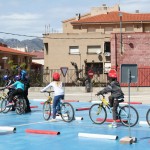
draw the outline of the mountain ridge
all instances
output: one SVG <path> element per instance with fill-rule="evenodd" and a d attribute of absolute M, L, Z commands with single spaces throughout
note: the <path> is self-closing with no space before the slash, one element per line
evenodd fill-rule
<path fill-rule="evenodd" d="M 21 41 L 17 39 L 13 38 L 9 39 L 4 39 L 0 38 L 0 43 L 6 44 L 8 47 L 15 48 L 25 48 L 27 47 L 29 52 L 34 51 L 39 51 L 44 49 L 44 47 L 43 40 L 38 38 L 30 39 L 23 40 Z"/>

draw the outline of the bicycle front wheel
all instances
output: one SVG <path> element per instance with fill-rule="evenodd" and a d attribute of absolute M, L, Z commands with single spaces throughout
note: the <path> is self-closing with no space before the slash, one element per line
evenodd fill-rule
<path fill-rule="evenodd" d="M 70 122 L 74 120 L 74 109 L 72 105 L 69 103 L 65 102 L 61 104 L 61 114 L 62 120 L 66 122 Z"/>
<path fill-rule="evenodd" d="M 146 114 L 146 120 L 149 126 L 150 126 L 150 109 L 149 109 Z"/>
<path fill-rule="evenodd" d="M 6 105 L 10 102 L 6 99 L 3 99 L 1 102 L 1 112 L 6 113 L 10 110 L 11 107 L 6 107 Z"/>
<path fill-rule="evenodd" d="M 51 105 L 49 101 L 45 101 L 47 102 L 44 102 L 43 107 L 43 116 L 45 120 L 49 120 L 51 115 Z"/>
<path fill-rule="evenodd" d="M 97 124 L 101 124 L 104 123 L 107 117 L 107 113 L 105 108 L 100 104 L 93 104 L 90 108 L 89 113 L 90 119 L 91 119 L 93 123 Z"/>
<path fill-rule="evenodd" d="M 128 126 L 132 127 L 136 125 L 139 119 L 139 116 L 137 110 L 132 106 L 127 105 L 122 107 L 121 108 L 119 112 L 119 114 L 120 120 L 122 124 L 128 127 Z M 129 112 L 129 107 L 130 109 L 130 115 Z"/>

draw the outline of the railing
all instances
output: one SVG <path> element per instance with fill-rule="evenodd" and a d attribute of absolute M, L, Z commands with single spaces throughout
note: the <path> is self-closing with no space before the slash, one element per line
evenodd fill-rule
<path fill-rule="evenodd" d="M 76 79 L 76 74 L 74 69 L 68 69 L 65 79 L 63 76 L 60 69 L 52 69 L 46 70 L 48 69 L 40 71 L 33 70 L 29 72 L 30 77 L 30 81 L 31 87 L 39 87 L 44 86 L 51 82 L 52 80 L 52 74 L 55 72 L 59 72 L 61 76 L 61 80 L 67 84 L 64 85 L 69 86 L 84 86 L 84 85 L 81 81 L 77 80 Z M 150 85 L 150 68 L 138 68 L 138 82 L 136 83 L 131 84 L 132 87 L 149 87 Z M 102 87 L 106 86 L 108 82 L 107 75 L 108 74 L 100 74 L 97 72 L 96 71 L 92 79 L 92 83 L 93 87 Z M 3 75 L 6 75 L 7 73 L 6 71 L 1 69 L 0 72 L 0 86 L 4 86 L 5 82 L 3 80 Z M 80 73 L 79 77 L 82 79 L 84 76 L 85 69 Z M 118 69 L 118 79 L 120 82 L 120 69 Z M 129 86 L 126 84 L 121 84 L 121 86 Z"/>

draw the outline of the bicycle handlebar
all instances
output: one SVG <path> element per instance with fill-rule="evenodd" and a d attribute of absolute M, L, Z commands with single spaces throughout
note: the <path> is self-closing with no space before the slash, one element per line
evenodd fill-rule
<path fill-rule="evenodd" d="M 55 91 L 43 91 L 43 93 L 49 93 L 49 94 Z"/>

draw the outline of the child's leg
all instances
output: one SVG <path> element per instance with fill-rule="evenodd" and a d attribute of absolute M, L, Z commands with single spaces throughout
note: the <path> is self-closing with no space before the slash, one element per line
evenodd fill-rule
<path fill-rule="evenodd" d="M 117 109 L 119 105 L 119 104 L 118 100 L 114 100 L 113 109 L 113 119 L 115 122 L 118 118 L 118 114 Z"/>
<path fill-rule="evenodd" d="M 113 107 L 114 101 L 114 97 L 110 95 L 108 98 L 109 100 L 110 107 Z"/>
<path fill-rule="evenodd" d="M 57 107 L 60 102 L 60 96 L 55 96 L 53 102 L 53 119 L 57 118 L 56 117 L 57 109 L 56 110 Z"/>

